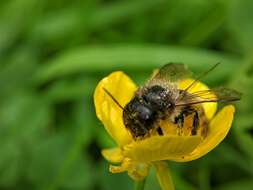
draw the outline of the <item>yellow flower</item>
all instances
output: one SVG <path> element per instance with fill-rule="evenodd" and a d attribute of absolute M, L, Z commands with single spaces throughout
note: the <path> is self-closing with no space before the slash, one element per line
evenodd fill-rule
<path fill-rule="evenodd" d="M 110 165 L 110 171 L 113 173 L 124 172 L 128 172 L 129 176 L 136 180 L 141 180 L 147 176 L 150 166 L 154 166 L 156 170 L 158 179 L 160 184 L 163 189 L 168 189 L 173 187 L 171 178 L 166 165 L 163 161 L 168 160 L 179 162 L 185 162 L 197 159 L 205 155 L 219 144 L 225 137 L 229 131 L 232 123 L 234 112 L 234 107 L 231 105 L 225 106 L 219 113 L 215 115 L 217 104 L 215 103 L 204 103 L 202 104 L 205 114 L 209 121 L 209 125 L 207 134 L 204 138 L 199 134 L 194 136 L 188 135 L 178 135 L 176 131 L 176 127 L 167 122 L 162 124 L 163 136 L 153 136 L 140 140 L 134 141 L 131 135 L 124 125 L 122 117 L 122 109 L 105 93 L 104 88 L 108 90 L 121 105 L 124 106 L 131 100 L 137 88 L 130 78 L 122 72 L 118 71 L 112 73 L 100 81 L 95 91 L 94 98 L 97 117 L 101 120 L 105 128 L 110 135 L 116 142 L 118 146 L 114 148 L 102 150 L 102 154 L 106 160 L 116 165 Z M 208 87 L 202 83 L 198 82 L 189 92 L 194 92 L 208 89 Z M 192 81 L 192 79 L 178 81 L 178 87 L 183 89 L 189 85 Z"/>

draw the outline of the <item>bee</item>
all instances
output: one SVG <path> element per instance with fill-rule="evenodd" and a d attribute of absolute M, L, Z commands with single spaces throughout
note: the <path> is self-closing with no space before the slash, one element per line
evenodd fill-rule
<path fill-rule="evenodd" d="M 208 120 L 205 115 L 204 110 L 201 104 L 209 102 L 228 102 L 240 100 L 241 94 L 234 90 L 223 87 L 220 87 L 207 90 L 203 90 L 192 93 L 188 91 L 195 86 L 200 79 L 219 65 L 219 63 L 215 65 L 207 71 L 203 73 L 198 77 L 188 86 L 184 89 L 178 89 L 178 81 L 190 78 L 191 73 L 184 64 L 178 63 L 168 63 L 160 68 L 144 85 L 139 87 L 130 101 L 123 108 L 111 94 L 110 92 L 105 89 L 104 90 L 123 111 L 123 121 L 126 128 L 128 129 L 135 140 L 144 138 L 156 133 L 163 136 L 163 132 L 160 126 L 160 121 L 167 121 L 176 125 L 177 125 L 180 130 L 184 126 L 185 118 L 190 115 L 192 118 L 192 122 L 190 131 L 191 135 L 196 135 L 199 128 L 201 125 L 203 128 L 202 134 L 205 136 L 207 132 Z"/>

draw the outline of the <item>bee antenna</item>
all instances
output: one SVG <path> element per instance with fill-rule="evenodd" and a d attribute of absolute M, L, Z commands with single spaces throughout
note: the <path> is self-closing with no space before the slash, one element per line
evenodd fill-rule
<path fill-rule="evenodd" d="M 206 71 L 200 74 L 186 89 L 184 89 L 185 93 L 187 91 L 194 86 L 197 82 L 198 81 L 209 73 L 214 70 L 217 66 L 221 64 L 220 62 L 217 63 L 209 69 Z"/>
<path fill-rule="evenodd" d="M 123 110 L 124 110 L 123 106 L 120 105 L 120 104 L 113 96 L 107 89 L 103 87 L 103 89 L 107 95 L 109 95 L 114 102 Z"/>

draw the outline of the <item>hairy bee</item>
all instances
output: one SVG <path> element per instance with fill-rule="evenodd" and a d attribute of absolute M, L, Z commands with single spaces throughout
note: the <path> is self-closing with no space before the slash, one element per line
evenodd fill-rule
<path fill-rule="evenodd" d="M 177 124 L 179 128 L 183 128 L 185 119 L 190 114 L 192 118 L 191 135 L 196 135 L 201 122 L 202 126 L 205 128 L 204 133 L 207 131 L 208 121 L 202 108 L 200 103 L 213 102 L 226 102 L 235 101 L 240 99 L 240 93 L 234 90 L 222 87 L 190 93 L 188 91 L 196 84 L 199 79 L 215 68 L 218 64 L 214 66 L 206 72 L 201 75 L 185 89 L 179 89 L 177 82 L 190 77 L 191 73 L 184 64 L 169 63 L 160 68 L 145 85 L 138 88 L 130 102 L 123 107 L 115 99 L 105 88 L 104 90 L 123 110 L 123 120 L 126 127 L 132 135 L 134 139 L 143 138 L 155 132 L 162 135 L 163 133 L 159 125 L 160 121 L 165 120 L 172 123 Z"/>

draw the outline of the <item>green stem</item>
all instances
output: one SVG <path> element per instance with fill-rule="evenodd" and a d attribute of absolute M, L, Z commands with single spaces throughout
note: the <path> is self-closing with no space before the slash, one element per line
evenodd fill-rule
<path fill-rule="evenodd" d="M 157 178 L 159 182 L 160 186 L 162 190 L 175 190 L 174 184 L 172 179 L 170 171 L 166 162 L 164 161 L 156 161 L 158 162 L 154 162 L 153 165 L 155 167 Z"/>
<path fill-rule="evenodd" d="M 135 188 L 133 189 L 138 190 L 144 190 L 145 182 L 147 180 L 143 179 L 142 181 L 136 181 L 135 184 Z"/>

